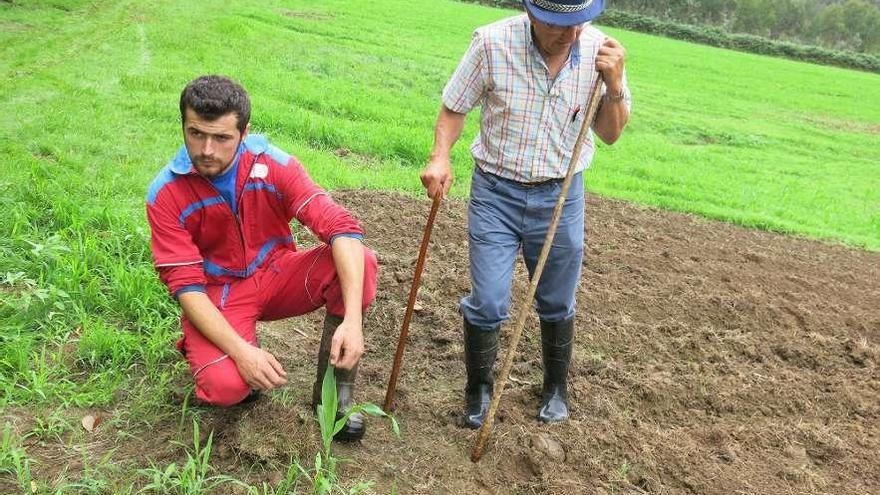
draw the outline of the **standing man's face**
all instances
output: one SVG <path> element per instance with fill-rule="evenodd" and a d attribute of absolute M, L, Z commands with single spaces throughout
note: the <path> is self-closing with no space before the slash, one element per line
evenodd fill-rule
<path fill-rule="evenodd" d="M 237 152 L 242 139 L 246 136 L 249 126 L 242 133 L 238 130 L 236 113 L 231 112 L 214 120 L 206 120 L 188 107 L 185 111 L 184 130 L 185 146 L 192 162 L 198 173 L 204 177 L 209 178 L 220 175 L 230 167 Z"/>
<path fill-rule="evenodd" d="M 584 27 L 584 24 L 566 27 L 547 24 L 537 20 L 529 14 L 529 16 L 539 48 L 545 56 L 567 56 L 572 46 L 578 39 Z"/>

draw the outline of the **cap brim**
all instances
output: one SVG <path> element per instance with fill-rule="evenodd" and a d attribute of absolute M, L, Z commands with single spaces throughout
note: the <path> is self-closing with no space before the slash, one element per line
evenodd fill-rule
<path fill-rule="evenodd" d="M 594 0 L 591 5 L 584 9 L 576 12 L 564 13 L 552 12 L 541 8 L 537 6 L 530 0 L 523 0 L 523 4 L 527 10 L 534 18 L 543 23 L 559 26 L 573 26 L 582 24 L 591 21 L 600 15 L 604 8 L 604 0 Z"/>

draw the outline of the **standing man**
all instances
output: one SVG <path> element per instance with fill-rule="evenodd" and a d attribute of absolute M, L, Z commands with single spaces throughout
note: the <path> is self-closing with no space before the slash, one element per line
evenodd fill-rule
<path fill-rule="evenodd" d="M 180 106 L 184 145 L 152 182 L 147 195 L 147 213 L 152 233 L 151 246 L 157 273 L 182 308 L 182 336 L 177 346 L 189 362 L 195 382 L 195 397 L 202 402 L 225 407 L 253 398 L 262 390 L 270 390 L 286 383 L 286 372 L 273 355 L 259 346 L 255 326 L 257 320 L 272 320 L 305 314 L 325 305 L 326 311 L 312 405 L 320 402 L 321 381 L 328 362 L 335 366 L 340 412 L 350 407 L 358 362 L 363 352 L 362 315 L 376 293 L 377 265 L 375 254 L 362 246 L 363 230 L 354 218 L 311 180 L 300 162 L 267 142 L 264 136 L 249 135 L 250 101 L 247 92 L 237 83 L 222 76 L 203 76 L 189 83 L 181 93 Z M 293 218 L 308 228 L 323 242 L 319 247 L 297 251 L 289 223 Z M 336 438 L 347 441 L 360 439 L 366 430 L 362 416 L 354 414 Z"/>
<path fill-rule="evenodd" d="M 470 148 L 475 161 L 468 214 L 469 250 L 472 292 L 459 302 L 464 321 L 465 362 L 467 371 L 465 425 L 479 429 L 490 403 L 494 384 L 492 369 L 497 349 L 497 334 L 502 322 L 509 318 L 510 288 L 516 257 L 520 249 L 530 274 L 534 271 L 590 97 L 591 84 L 601 73 L 606 89 L 591 130 L 609 145 L 618 139 L 628 119 L 631 101 L 624 70 L 625 50 L 621 45 L 589 24 L 604 8 L 604 0 L 523 0 L 526 13 L 476 29 L 471 45 L 443 92 L 432 154 L 420 178 L 430 197 L 447 194 L 453 180 L 449 152 L 461 134 L 467 113 L 476 106 L 482 106 L 480 132 Z M 585 140 L 555 238 L 536 293 L 536 307 L 540 320 L 545 380 L 537 418 L 543 422 L 556 422 L 568 419 L 567 379 L 574 333 L 575 295 L 583 254 L 584 213 L 583 170 L 590 165 L 595 149 L 592 133 Z"/>

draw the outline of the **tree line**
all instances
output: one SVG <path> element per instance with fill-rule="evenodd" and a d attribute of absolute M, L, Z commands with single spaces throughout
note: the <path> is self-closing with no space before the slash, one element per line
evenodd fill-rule
<path fill-rule="evenodd" d="M 832 65 L 880 73 L 880 0 L 617 0 L 607 2 L 607 8 L 598 20 L 599 24 L 726 48 L 826 65 Z M 521 10 L 522 0 L 463 0 L 463 1 Z"/>
<path fill-rule="evenodd" d="M 665 0 L 616 0 L 607 4 L 613 8 L 666 20 L 690 24 L 716 26 L 729 32 L 751 34 L 771 39 L 818 45 L 826 48 L 864 53 L 880 53 L 880 0 Z"/>
<path fill-rule="evenodd" d="M 606 2 L 609 11 L 619 11 L 692 26 L 708 27 L 730 33 L 750 34 L 768 39 L 822 47 L 837 51 L 847 51 L 868 54 L 880 54 L 880 0 L 613 0 Z M 521 8 L 521 0 L 463 0 L 511 8 Z"/>

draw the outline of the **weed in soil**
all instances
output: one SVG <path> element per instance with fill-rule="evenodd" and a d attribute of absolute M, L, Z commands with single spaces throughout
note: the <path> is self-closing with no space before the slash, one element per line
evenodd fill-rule
<path fill-rule="evenodd" d="M 153 466 L 138 471 L 143 476 L 149 478 L 150 482 L 137 493 L 145 493 L 191 495 L 207 493 L 221 485 L 236 485 L 247 487 L 246 484 L 228 475 L 209 475 L 214 470 L 210 463 L 213 440 L 213 431 L 209 436 L 205 444 L 201 446 L 198 422 L 193 421 L 193 449 L 186 448 L 187 461 L 179 466 L 173 462 L 163 469 Z"/>
<path fill-rule="evenodd" d="M 337 419 L 337 392 L 333 366 L 328 366 L 322 382 L 322 404 L 317 405 L 316 412 L 321 432 L 323 451 L 316 454 L 314 467 L 310 470 L 300 467 L 301 473 L 311 479 L 315 493 L 321 495 L 337 493 L 350 495 L 364 492 L 372 486 L 372 482 L 359 482 L 347 491 L 340 486 L 337 470 L 338 465 L 347 460 L 335 456 L 331 449 L 334 436 L 342 430 L 350 417 L 355 414 L 362 413 L 372 416 L 389 418 L 391 424 L 391 428 L 395 435 L 399 437 L 399 426 L 395 418 L 389 415 L 376 405 L 371 403 L 358 404 L 352 407 Z"/>

